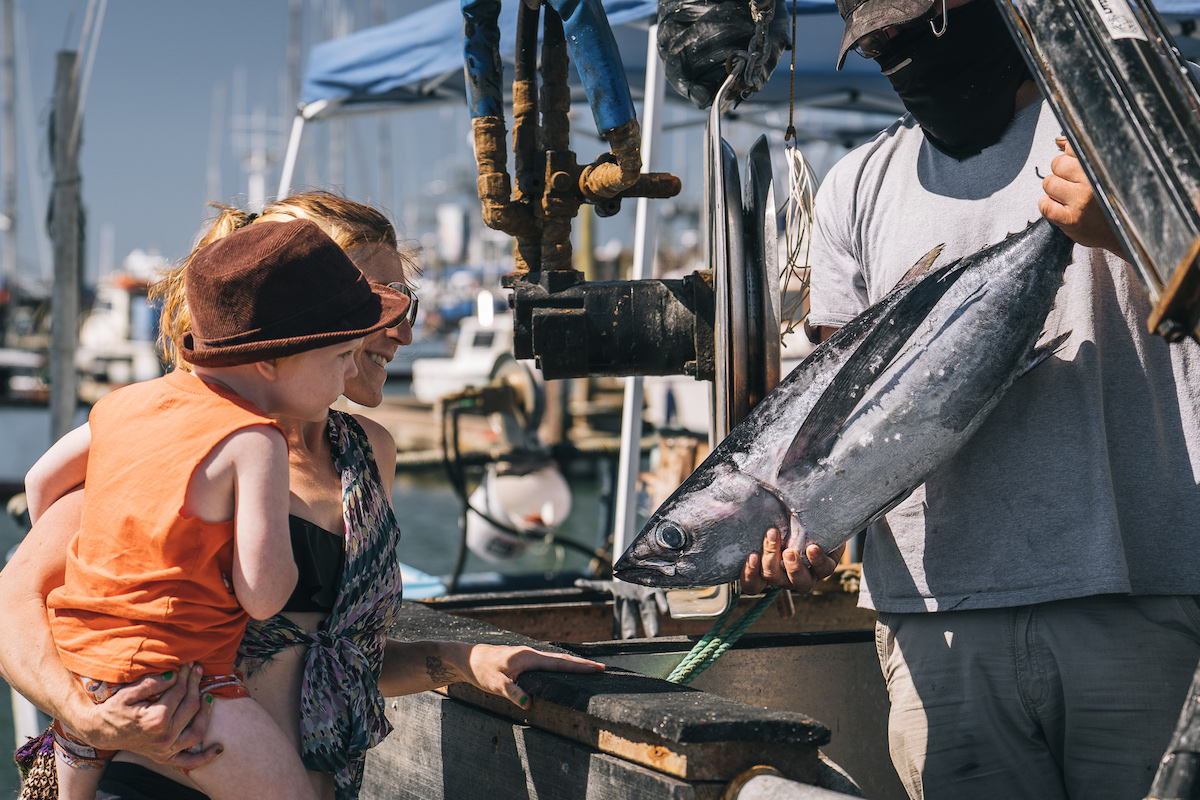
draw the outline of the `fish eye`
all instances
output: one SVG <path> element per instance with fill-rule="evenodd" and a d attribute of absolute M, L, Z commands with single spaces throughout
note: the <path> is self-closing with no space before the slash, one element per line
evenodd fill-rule
<path fill-rule="evenodd" d="M 655 536 L 658 543 L 665 548 L 678 551 L 683 549 L 687 541 L 687 537 L 684 531 L 677 524 L 670 522 L 664 522 L 657 528 Z"/>

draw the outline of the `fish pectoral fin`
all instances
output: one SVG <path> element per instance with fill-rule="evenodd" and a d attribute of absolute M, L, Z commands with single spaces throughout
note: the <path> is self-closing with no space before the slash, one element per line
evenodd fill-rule
<path fill-rule="evenodd" d="M 913 282 L 929 271 L 932 266 L 941 253 L 945 245 L 944 243 L 938 245 L 918 260 L 893 288 L 893 290 L 901 287 Z"/>
<path fill-rule="evenodd" d="M 892 359 L 894 352 L 881 359 L 870 358 L 862 352 L 870 343 L 869 338 L 845 364 L 816 403 L 792 440 L 781 462 L 779 472 L 785 474 L 806 464 L 814 462 L 828 452 L 841 428 L 884 366 Z M 898 344 L 902 344 L 908 337 L 903 336 Z"/>
<path fill-rule="evenodd" d="M 1014 380 L 1020 379 L 1034 368 L 1063 347 L 1073 332 L 1069 331 L 1055 337 L 1044 344 L 1033 349 L 1029 354 L 1025 362 L 1020 365 Z"/>
<path fill-rule="evenodd" d="M 829 451 L 841 428 L 879 375 L 889 366 L 938 302 L 964 272 L 966 259 L 960 259 L 924 275 L 918 283 L 909 289 L 881 315 L 855 351 L 846 361 L 817 401 L 798 431 L 783 458 L 779 470 L 781 474 L 814 463 Z M 925 256 L 932 262 L 940 251 L 940 246 Z"/>

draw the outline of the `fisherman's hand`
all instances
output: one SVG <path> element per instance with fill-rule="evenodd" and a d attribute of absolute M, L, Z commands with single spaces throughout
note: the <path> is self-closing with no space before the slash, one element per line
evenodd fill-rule
<path fill-rule="evenodd" d="M 1062 153 L 1054 158 L 1050 165 L 1051 172 L 1043 180 L 1042 186 L 1045 193 L 1038 201 L 1038 211 L 1074 241 L 1087 247 L 1102 248 L 1126 260 L 1128 256 L 1104 212 L 1083 169 L 1070 144 L 1063 136 L 1055 140 Z"/>
<path fill-rule="evenodd" d="M 137 753 L 167 766 L 190 770 L 211 762 L 220 754 L 221 746 L 215 742 L 199 753 L 187 752 L 190 748 L 203 742 L 211 714 L 211 704 L 201 702 L 199 691 L 202 669 L 190 665 L 185 665 L 168 678 L 161 675 L 149 676 L 124 687 L 107 700 L 94 706 L 97 735 L 94 739 L 91 731 L 86 734 L 91 744 L 107 749 L 120 749 Z"/>
<path fill-rule="evenodd" d="M 658 615 L 667 613 L 668 609 L 665 590 L 616 580 L 594 581 L 580 579 L 575 581 L 575 586 L 611 593 L 614 598 L 614 608 L 621 639 L 631 639 L 637 637 L 637 622 L 640 617 L 645 637 L 652 638 L 659 634 Z"/>
<path fill-rule="evenodd" d="M 481 690 L 507 698 L 522 709 L 528 709 L 531 701 L 527 693 L 515 681 L 525 671 L 536 671 L 584 673 L 597 673 L 605 671 L 605 664 L 571 655 L 539 651 L 528 647 L 497 646 L 482 644 L 469 645 L 466 662 L 461 669 L 464 679 Z"/>
<path fill-rule="evenodd" d="M 742 576 L 742 592 L 750 596 L 763 592 L 767 586 L 785 588 L 802 593 L 809 593 L 817 582 L 833 573 L 844 549 L 844 545 L 835 549 L 832 554 L 825 554 L 817 544 L 809 543 L 805 552 L 813 568 L 806 567 L 800 553 L 793 549 L 783 550 L 783 540 L 778 529 L 770 528 L 764 537 L 762 556 L 753 552 L 747 557 Z"/>

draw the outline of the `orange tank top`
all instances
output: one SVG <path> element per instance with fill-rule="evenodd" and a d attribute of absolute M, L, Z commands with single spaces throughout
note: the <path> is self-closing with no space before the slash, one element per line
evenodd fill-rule
<path fill-rule="evenodd" d="M 112 682 L 127 682 L 192 661 L 202 664 L 206 676 L 230 673 L 248 617 L 238 603 L 231 584 L 234 522 L 210 523 L 181 515 L 191 474 L 218 443 L 237 430 L 254 425 L 275 423 L 252 403 L 179 369 L 166 376 L 120 389 L 97 402 L 90 415 L 92 441 L 88 461 L 84 507 L 80 529 L 68 547 L 64 585 L 52 591 L 47 599 L 54 638 L 64 665 L 77 674 Z"/>

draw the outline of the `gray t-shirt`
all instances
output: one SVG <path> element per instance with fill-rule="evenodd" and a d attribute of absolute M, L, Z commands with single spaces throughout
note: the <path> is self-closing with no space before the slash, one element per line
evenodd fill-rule
<path fill-rule="evenodd" d="M 969 443 L 868 534 L 862 604 L 883 611 L 905 612 L 1004 607 L 1106 593 L 1198 594 L 1200 583 L 1200 348 L 1192 341 L 1171 345 L 1145 331 L 1150 304 L 1133 266 L 1103 251 L 1077 247 L 1040 342 L 1070 330 L 1065 346 L 1015 384 Z M 929 147 L 910 115 L 836 164 L 818 191 L 812 252 L 811 324 L 840 326 L 887 293 L 919 258 L 941 242 L 946 245 L 938 264 L 973 253 L 1036 220 L 1042 180 L 1058 150 L 1054 142 L 1061 130 L 1051 110 L 1041 101 L 1019 111 L 1000 143 L 961 163 Z"/>

